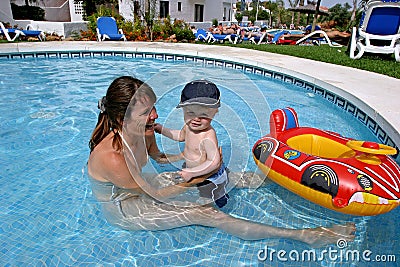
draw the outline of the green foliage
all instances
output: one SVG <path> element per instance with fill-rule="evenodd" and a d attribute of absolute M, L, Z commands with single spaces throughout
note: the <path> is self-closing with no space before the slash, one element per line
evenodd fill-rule
<path fill-rule="evenodd" d="M 363 11 L 361 10 L 359 10 L 356 14 L 355 21 L 353 21 L 353 22 L 349 24 L 349 28 L 352 28 L 354 26 L 358 27 L 360 24 L 361 19 Z"/>
<path fill-rule="evenodd" d="M 112 7 L 118 9 L 118 0 L 83 0 L 83 1 L 82 5 L 85 12 L 84 16 L 83 16 L 86 21 L 88 17 L 96 13 L 98 8 L 96 7 L 103 5 L 107 5 L 105 6 Z M 79 0 L 74 0 L 77 1 Z"/>
<path fill-rule="evenodd" d="M 145 36 L 145 28 L 141 22 L 137 17 L 133 25 L 133 33 L 132 37 L 128 40 L 136 40 L 140 38 L 138 37 L 142 37 Z"/>
<path fill-rule="evenodd" d="M 238 22 L 242 22 L 243 18 L 243 15 L 241 13 L 237 13 L 235 14 L 235 18 Z"/>
<path fill-rule="evenodd" d="M 88 20 L 88 17 L 92 15 L 97 11 L 96 9 L 95 0 L 83 0 L 83 1 L 82 5 L 85 12 L 84 13 L 83 18 L 86 20 Z"/>
<path fill-rule="evenodd" d="M 91 15 L 87 17 L 88 25 L 88 29 L 93 32 L 96 32 L 97 24 L 97 19 L 98 15 L 94 14 Z"/>
<path fill-rule="evenodd" d="M 146 32 L 148 39 L 152 40 L 154 39 L 153 32 L 154 31 L 153 27 L 155 19 L 157 15 L 156 10 L 157 4 L 155 0 L 148 0 L 146 1 L 147 9 L 144 10 L 144 20 L 146 28 Z"/>
<path fill-rule="evenodd" d="M 167 35 L 172 35 L 173 33 L 173 29 L 174 27 L 169 18 L 165 19 L 164 18 L 163 25 L 164 23 L 164 27 L 163 29 Z"/>
<path fill-rule="evenodd" d="M 164 29 L 167 33 L 170 30 L 172 30 L 172 34 L 175 34 L 177 42 L 184 41 L 188 41 L 186 42 L 194 41 L 195 37 L 188 24 L 187 24 L 182 20 L 175 20 L 172 26 L 169 22 L 169 25 L 165 20 L 164 23 Z"/>
<path fill-rule="evenodd" d="M 329 15 L 323 18 L 323 21 L 334 21 L 335 23 L 334 27 L 341 31 L 343 31 L 348 30 L 351 17 L 351 11 L 350 13 L 351 6 L 347 3 L 346 3 L 342 6 L 341 4 L 337 4 L 331 8 L 329 10 Z"/>
<path fill-rule="evenodd" d="M 192 41 L 196 38 L 195 37 L 193 33 L 190 29 L 186 28 L 183 28 L 177 27 L 173 29 L 176 36 L 177 41 L 181 41 L 185 40 L 188 41 Z"/>
<path fill-rule="evenodd" d="M 213 20 L 212 18 L 212 26 L 216 27 L 217 25 L 218 27 L 218 21 L 215 17 Z"/>
<path fill-rule="evenodd" d="M 242 1 L 238 0 L 236 2 L 236 8 L 239 12 L 241 9 L 241 2 Z"/>
<path fill-rule="evenodd" d="M 269 14 L 268 12 L 264 10 L 260 10 L 258 16 L 258 20 L 269 20 Z"/>
<path fill-rule="evenodd" d="M 45 12 L 42 8 L 34 6 L 25 5 L 23 6 L 19 6 L 15 4 L 11 3 L 11 7 L 14 19 L 20 20 L 29 19 L 29 20 L 44 21 L 45 19 Z"/>

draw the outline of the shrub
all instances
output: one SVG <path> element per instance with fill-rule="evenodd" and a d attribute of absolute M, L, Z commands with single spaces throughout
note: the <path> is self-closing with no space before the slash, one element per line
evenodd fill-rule
<path fill-rule="evenodd" d="M 127 40 L 133 40 L 143 41 L 147 40 L 147 36 L 145 31 L 145 27 L 144 26 L 139 19 L 135 19 L 135 21 L 133 25 L 132 26 L 132 33 L 130 32 L 128 33 Z M 123 28 L 124 32 L 126 31 Z M 129 35 L 129 39 L 128 37 Z"/>
<path fill-rule="evenodd" d="M 163 25 L 162 27 L 164 32 L 166 36 L 166 38 L 167 38 L 173 34 L 174 34 L 174 25 L 172 24 L 171 23 L 170 17 L 169 16 L 163 20 Z"/>
<path fill-rule="evenodd" d="M 185 28 L 183 29 L 179 28 L 175 28 L 174 31 L 174 32 L 176 36 L 177 41 L 182 41 L 184 40 L 191 41 L 195 40 L 195 37 L 193 33 L 190 29 Z"/>
<path fill-rule="evenodd" d="M 72 37 L 77 40 L 81 39 L 82 41 L 82 39 L 94 41 L 97 40 L 96 32 L 90 31 L 92 30 L 85 31 L 81 30 L 80 33 L 80 38 L 77 36 Z"/>
<path fill-rule="evenodd" d="M 182 20 L 175 20 L 174 22 L 174 26 L 175 30 L 176 28 L 180 29 L 175 32 L 177 40 L 180 41 L 181 41 L 185 40 L 189 42 L 195 40 L 195 36 L 191 29 L 190 30 L 190 25 L 186 23 Z"/>

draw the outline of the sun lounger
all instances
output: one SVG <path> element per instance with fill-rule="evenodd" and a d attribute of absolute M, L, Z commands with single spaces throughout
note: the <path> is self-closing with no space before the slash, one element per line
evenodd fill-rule
<path fill-rule="evenodd" d="M 258 45 L 262 43 L 263 41 L 267 36 L 267 32 L 263 32 L 261 35 L 255 36 L 250 37 L 249 40 L 251 42 Z"/>
<path fill-rule="evenodd" d="M 35 37 L 39 39 L 40 41 L 44 41 L 46 40 L 46 36 L 43 31 L 37 30 L 33 30 L 33 26 L 30 24 L 28 24 L 26 28 L 26 30 L 22 30 L 22 35 L 29 37 Z"/>
<path fill-rule="evenodd" d="M 207 30 L 202 29 L 198 29 L 195 34 L 195 40 L 198 41 L 208 42 L 209 38 L 210 40 L 210 34 L 212 33 L 205 31 Z"/>
<path fill-rule="evenodd" d="M 22 31 L 17 29 L 5 28 L 5 26 L 0 21 L 0 35 L 4 35 L 9 42 L 12 42 L 16 40 L 22 33 Z M 11 33 L 11 37 L 10 35 Z"/>
<path fill-rule="evenodd" d="M 121 40 L 126 41 L 126 38 L 122 30 L 123 29 L 118 29 L 117 24 L 115 18 L 111 17 L 99 17 L 97 20 L 97 26 L 96 30 L 97 34 L 97 39 L 98 41 L 111 40 L 117 41 Z"/>
<path fill-rule="evenodd" d="M 239 38 L 240 37 L 236 34 L 210 34 L 209 37 L 208 42 L 211 43 L 218 42 L 223 43 L 226 41 L 228 41 L 233 44 L 236 44 Z"/>
<path fill-rule="evenodd" d="M 388 54 L 394 53 L 396 61 L 400 62 L 400 2 L 396 0 L 391 1 L 385 0 L 387 1 L 371 1 L 367 4 L 363 19 L 360 23 L 358 30 L 354 27 L 351 35 L 350 52 L 350 58 L 355 59 L 361 58 L 365 52 L 373 53 Z"/>
<path fill-rule="evenodd" d="M 342 47 L 342 45 L 338 44 L 333 44 L 327 34 L 322 30 L 317 30 L 301 38 L 294 43 L 297 45 L 302 44 L 307 41 L 316 42 L 319 46 L 323 40 L 324 41 L 331 47 Z M 323 37 L 320 36 L 322 35 Z"/>
<path fill-rule="evenodd" d="M 280 44 L 279 42 L 281 37 L 285 34 L 287 34 L 291 33 L 287 30 L 283 30 L 275 34 L 271 41 L 271 43 L 276 44 Z"/>
<path fill-rule="evenodd" d="M 29 28 L 26 30 L 15 29 L 7 28 L 0 22 L 0 35 L 4 35 L 9 42 L 12 42 L 20 38 L 20 36 L 35 37 L 39 39 L 40 41 L 44 41 L 46 37 L 45 38 L 45 34 L 41 31 L 37 30 L 29 30 Z"/>

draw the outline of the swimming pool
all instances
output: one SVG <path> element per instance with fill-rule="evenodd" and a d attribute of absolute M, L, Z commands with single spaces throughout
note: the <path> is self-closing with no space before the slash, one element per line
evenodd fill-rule
<path fill-rule="evenodd" d="M 96 105 L 98 99 L 103 95 L 111 80 L 122 74 L 129 74 L 145 80 L 174 69 L 192 69 L 196 72 L 213 73 L 215 79 L 223 79 L 225 85 L 238 83 L 241 79 L 236 68 L 227 76 L 228 69 L 204 63 L 190 63 L 173 60 L 169 63 L 159 59 L 130 59 L 104 56 L 98 58 L 52 59 L 28 59 L 7 61 L 0 76 L 1 151 L 7 157 L 2 160 L 1 227 L 1 252 L 0 262 L 4 265 L 24 265 L 43 266 L 68 265 L 165 266 L 237 266 L 272 265 L 299 266 L 299 262 L 293 261 L 282 262 L 275 258 L 273 262 L 258 259 L 259 251 L 267 246 L 269 250 L 302 251 L 310 248 L 299 243 L 283 239 L 275 239 L 252 242 L 240 240 L 217 230 L 196 226 L 158 232 L 154 231 L 127 232 L 108 225 L 92 196 L 88 182 L 81 171 L 88 156 L 87 142 L 96 121 L 97 112 Z M 374 255 L 397 255 L 400 250 L 399 235 L 396 230 L 399 216 L 396 210 L 381 216 L 360 218 L 334 213 L 303 200 L 273 183 L 266 187 L 253 190 L 239 189 L 232 193 L 234 200 L 223 210 L 237 216 L 278 226 L 298 228 L 354 221 L 359 229 L 356 240 L 347 249 L 360 251 L 371 250 Z M 284 80 L 255 72 L 247 73 L 245 68 L 240 70 L 252 84 L 261 89 L 271 110 L 284 106 L 292 106 L 298 111 L 300 123 L 335 131 L 359 139 L 378 140 L 362 122 L 338 105 L 326 100 L 325 93 L 320 96 L 319 91 L 291 85 Z M 237 126 L 219 114 L 216 126 L 225 156 L 229 157 L 229 147 L 238 140 L 251 144 L 260 137 L 257 126 L 254 131 L 248 130 L 258 123 L 257 115 L 245 113 L 254 104 L 241 101 L 241 94 L 222 86 L 222 96 L 245 126 L 247 137 L 240 138 L 222 133 Z M 176 114 L 171 112 L 179 95 L 179 87 L 170 86 L 168 90 L 154 86 L 159 99 L 157 106 L 162 124 Z M 324 258 L 320 264 L 312 260 L 302 262 L 302 266 L 338 266 L 341 261 Z M 249 170 L 254 167 L 251 160 L 244 163 Z M 315 117 L 315 110 L 328 115 Z M 387 262 L 384 266 L 396 266 L 395 262 Z M 153 78 L 152 82 L 157 85 L 158 80 Z M 182 80 L 177 79 L 175 83 L 182 84 Z M 267 123 L 269 113 L 264 116 Z M 231 137 L 225 141 L 224 136 Z"/>

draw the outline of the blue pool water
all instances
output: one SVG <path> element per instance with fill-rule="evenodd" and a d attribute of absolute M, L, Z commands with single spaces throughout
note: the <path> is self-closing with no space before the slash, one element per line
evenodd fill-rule
<path fill-rule="evenodd" d="M 225 158 L 232 170 L 256 170 L 250 154 L 252 144 L 268 130 L 269 112 L 274 109 L 291 106 L 298 112 L 300 124 L 338 132 L 357 139 L 377 141 L 376 137 L 358 120 L 342 109 L 305 89 L 274 79 L 201 64 L 143 59 L 128 59 L 108 57 L 81 59 L 17 59 L 0 61 L 0 149 L 2 157 L 0 163 L 0 266 L 7 266 L 369 266 L 369 262 L 352 260 L 323 256 L 323 249 L 341 251 L 335 244 L 315 251 L 321 260 L 307 259 L 303 261 L 287 260 L 270 259 L 260 260 L 257 256 L 262 249 L 300 252 L 311 249 L 302 243 L 284 239 L 272 239 L 257 241 L 244 241 L 218 230 L 199 226 L 184 227 L 166 231 L 147 231 L 129 232 L 113 227 L 106 222 L 91 192 L 89 184 L 82 170 L 89 154 L 88 141 L 97 119 L 97 100 L 102 96 L 113 79 L 122 75 L 133 75 L 150 83 L 160 98 L 156 104 L 160 118 L 159 122 L 178 127 L 182 120 L 180 112 L 174 109 L 179 99 L 179 93 L 186 79 L 205 77 L 216 81 L 221 89 L 223 105 L 214 123 Z M 254 190 L 236 188 L 230 193 L 232 201 L 222 210 L 235 216 L 280 227 L 297 228 L 327 226 L 336 223 L 355 222 L 358 228 L 356 239 L 345 249 L 361 253 L 370 249 L 369 258 L 374 259 L 378 256 L 387 261 L 373 264 L 381 266 L 398 266 L 391 255 L 400 261 L 400 235 L 398 231 L 399 214 L 397 210 L 375 217 L 355 217 L 334 212 L 313 204 L 274 184 Z M 164 150 L 175 150 L 175 146 L 168 141 L 158 138 Z"/>

